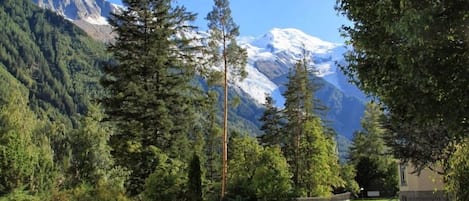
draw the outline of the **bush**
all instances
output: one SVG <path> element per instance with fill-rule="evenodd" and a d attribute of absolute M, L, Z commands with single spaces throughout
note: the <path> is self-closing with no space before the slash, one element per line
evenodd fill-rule
<path fill-rule="evenodd" d="M 446 187 L 452 197 L 452 200 L 459 201 L 465 201 L 469 200 L 469 191 L 466 189 L 469 185 L 469 138 L 467 138 L 456 146 L 456 150 L 449 160 L 449 171 L 446 180 L 448 181 Z"/>
<path fill-rule="evenodd" d="M 145 188 L 143 192 L 143 200 L 153 201 L 156 200 L 180 200 L 184 197 L 186 180 L 187 180 L 186 174 L 184 170 L 184 164 L 180 161 L 175 159 L 171 159 L 164 154 L 160 153 L 158 156 L 158 163 L 157 167 L 153 173 L 148 177 L 145 184 Z"/>
<path fill-rule="evenodd" d="M 5 196 L 1 198 L 0 197 L 0 201 L 40 201 L 42 200 L 38 197 L 28 194 L 29 193 L 21 189 L 15 189 L 15 190 Z"/>

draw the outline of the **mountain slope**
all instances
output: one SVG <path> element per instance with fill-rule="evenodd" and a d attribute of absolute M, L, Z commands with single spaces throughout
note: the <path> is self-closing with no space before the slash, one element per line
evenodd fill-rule
<path fill-rule="evenodd" d="M 318 98 L 331 109 L 326 117 L 332 122 L 332 126 L 338 133 L 351 139 L 354 131 L 360 129 L 360 119 L 363 113 L 365 95 L 356 87 L 348 83 L 347 79 L 337 67 L 336 62 L 344 62 L 343 55 L 345 49 L 344 45 L 327 42 L 315 37 L 308 35 L 297 29 L 279 29 L 275 28 L 260 37 L 241 40 L 240 44 L 247 49 L 249 57 L 247 68 L 248 76 L 243 82 L 236 82 L 234 88 L 247 103 L 259 106 L 265 101 L 265 94 L 271 94 L 281 108 L 284 101 L 281 95 L 288 71 L 305 52 L 308 56 L 312 63 L 311 69 L 316 71 L 315 75 L 324 87 L 316 94 Z M 120 8 L 104 0 L 72 0 L 68 1 L 52 0 L 34 0 L 38 5 L 52 10 L 71 20 L 96 39 L 102 36 L 109 37 L 103 41 L 110 41 L 112 37 L 109 33 L 110 29 L 109 25 L 100 25 L 105 24 L 103 20 L 109 16 L 109 12 L 115 12 Z M 259 125 L 257 119 L 252 120 L 251 114 L 250 124 Z M 245 114 L 237 113 L 238 117 Z"/>
<path fill-rule="evenodd" d="M 2 2 L 0 9 L 0 24 L 3 32 L 0 36 L 0 66 L 26 87 L 29 91 L 31 108 L 38 113 L 46 115 L 50 119 L 61 119 L 73 123 L 69 120 L 87 111 L 87 102 L 99 92 L 99 67 L 101 63 L 107 60 L 104 45 L 96 42 L 90 38 L 80 29 L 64 18 L 50 11 L 44 10 L 25 0 L 16 0 L 14 1 Z"/>
<path fill-rule="evenodd" d="M 255 72 L 255 74 L 249 74 L 245 81 L 237 85 L 257 101 L 261 104 L 265 98 L 265 94 L 271 94 L 276 101 L 278 107 L 283 107 L 284 99 L 281 95 L 285 90 L 285 84 L 288 82 L 287 77 L 289 70 L 304 54 L 308 55 L 311 65 L 312 77 L 321 87 L 316 96 L 329 110 L 325 118 L 331 122 L 331 126 L 340 134 L 351 140 L 353 132 L 360 128 L 360 120 L 364 110 L 365 96 L 356 86 L 350 84 L 345 76 L 338 68 L 336 62 L 344 62 L 343 54 L 346 50 L 343 45 L 326 42 L 295 29 L 279 29 L 275 28 L 264 35 L 260 37 L 247 40 L 242 40 L 243 47 L 247 49 L 249 57 L 247 68 L 249 72 Z"/>
<path fill-rule="evenodd" d="M 118 10 L 118 6 L 115 5 L 105 0 L 66 0 L 68 1 L 60 0 L 32 0 L 40 7 L 45 8 L 53 11 L 62 16 L 64 16 L 71 20 L 84 20 L 92 24 L 101 25 L 107 25 L 107 17 L 109 17 L 110 13 Z"/>
<path fill-rule="evenodd" d="M 86 32 L 92 37 L 100 41 L 107 42 L 112 41 L 115 36 L 112 32 L 111 28 L 107 22 L 107 19 L 110 15 L 110 13 L 117 12 L 121 9 L 118 5 L 113 4 L 105 0 L 37 0 L 33 0 L 34 3 L 40 7 L 50 10 L 66 18 L 74 23 Z"/>

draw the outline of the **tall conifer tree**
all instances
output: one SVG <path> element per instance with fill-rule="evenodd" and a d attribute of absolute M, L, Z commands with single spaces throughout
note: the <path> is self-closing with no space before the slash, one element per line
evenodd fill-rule
<path fill-rule="evenodd" d="M 244 69 L 247 61 L 247 52 L 237 44 L 236 37 L 239 36 L 239 26 L 236 25 L 231 15 L 231 11 L 228 0 L 214 0 L 214 6 L 212 11 L 207 16 L 209 31 L 210 35 L 209 42 L 209 49 L 212 63 L 217 66 L 223 66 L 224 76 L 223 75 L 224 99 L 224 104 L 223 147 L 222 178 L 221 199 L 223 199 L 226 189 L 227 167 L 227 145 L 228 135 L 227 137 L 228 129 L 228 84 L 230 80 L 233 81 L 235 77 L 244 78 L 247 74 Z"/>
<path fill-rule="evenodd" d="M 361 187 L 365 188 L 365 190 L 377 190 L 381 191 L 385 194 L 392 196 L 398 191 L 397 187 L 398 183 L 397 178 L 397 169 L 396 162 L 391 153 L 391 149 L 385 144 L 385 140 L 383 138 L 389 130 L 385 129 L 381 122 L 384 120 L 384 115 L 378 104 L 372 103 L 368 103 L 366 107 L 365 114 L 361 121 L 362 129 L 361 131 L 355 133 L 350 153 L 350 160 L 357 170 L 356 180 Z"/>
<path fill-rule="evenodd" d="M 313 98 L 312 93 L 313 89 L 310 82 L 306 57 L 305 57 L 294 66 L 289 75 L 289 81 L 287 85 L 287 89 L 284 94 L 286 100 L 285 105 L 285 117 L 288 121 L 285 127 L 285 132 L 288 136 L 286 138 L 285 154 L 293 170 L 294 175 L 293 179 L 295 185 L 299 185 L 300 158 L 300 150 L 301 138 L 304 134 L 306 120 L 312 115 L 313 109 Z"/>
<path fill-rule="evenodd" d="M 118 35 L 114 44 L 110 45 L 109 50 L 117 60 L 115 64 L 106 67 L 102 83 L 107 92 L 107 96 L 102 99 L 109 119 L 117 125 L 117 129 L 110 142 L 118 164 L 124 166 L 132 171 L 127 187 L 130 194 L 135 195 L 141 192 L 145 180 L 154 169 L 157 164 L 155 148 L 159 148 L 172 157 L 186 159 L 191 156 L 180 151 L 188 149 L 187 135 L 191 132 L 194 118 L 192 113 L 191 98 L 192 88 L 190 82 L 194 77 L 195 69 L 191 67 L 190 52 L 194 49 L 190 44 L 190 40 L 184 37 L 184 32 L 191 28 L 187 22 L 193 20 L 196 16 L 186 11 L 184 7 L 173 7 L 170 0 L 124 0 L 123 4 L 127 8 L 120 13 L 113 14 L 109 21 Z"/>
<path fill-rule="evenodd" d="M 217 120 L 217 110 L 216 106 L 218 101 L 218 93 L 209 89 L 208 94 L 208 103 L 207 119 L 208 128 L 206 131 L 205 141 L 206 171 L 206 177 L 209 183 L 208 190 L 211 194 L 215 188 L 214 184 L 218 183 L 220 181 L 221 163 L 220 153 L 222 149 L 222 144 L 220 144 L 221 139 L 222 135 L 222 131 L 219 125 L 219 120 Z"/>
<path fill-rule="evenodd" d="M 293 182 L 298 196 L 328 196 L 332 190 L 331 186 L 339 186 L 342 182 L 338 175 L 339 171 L 338 159 L 335 142 L 332 136 L 326 132 L 325 128 L 317 112 L 320 107 L 316 106 L 314 96 L 315 87 L 311 78 L 311 72 L 308 59 L 305 52 L 303 58 L 294 66 L 289 75 L 289 81 L 287 85 L 287 89 L 284 95 L 286 99 L 284 113 L 285 118 L 287 122 L 283 131 L 285 139 L 284 153 L 289 163 L 293 173 Z"/>
<path fill-rule="evenodd" d="M 200 160 L 199 156 L 195 153 L 194 153 L 192 157 L 192 159 L 190 163 L 188 175 L 188 186 L 187 199 L 193 201 L 202 201 L 203 199 L 202 184 L 202 176 Z"/>

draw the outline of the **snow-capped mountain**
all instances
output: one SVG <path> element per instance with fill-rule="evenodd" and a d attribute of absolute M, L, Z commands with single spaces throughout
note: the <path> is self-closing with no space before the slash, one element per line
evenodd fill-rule
<path fill-rule="evenodd" d="M 346 50 L 345 45 L 328 42 L 309 35 L 297 29 L 284 29 L 274 28 L 262 36 L 256 37 L 246 36 L 239 39 L 239 44 L 248 51 L 248 63 L 246 67 L 249 76 L 241 82 L 235 82 L 233 89 L 246 99 L 250 99 L 258 105 L 264 103 L 266 94 L 272 95 L 276 101 L 278 106 L 282 107 L 284 100 L 281 94 L 285 89 L 288 72 L 304 54 L 308 55 L 312 68 L 315 72 L 317 79 L 321 81 L 324 87 L 315 94 L 330 110 L 327 116 L 336 131 L 350 139 L 354 131 L 360 128 L 360 119 L 363 113 L 365 97 L 362 92 L 348 82 L 346 77 L 337 67 L 336 62 L 344 63 L 343 54 Z M 110 13 L 122 8 L 105 0 L 32 0 L 38 5 L 53 11 L 72 21 L 92 36 L 97 39 L 107 42 L 112 40 L 111 29 L 106 20 Z M 205 37 L 207 33 L 200 33 L 196 38 Z"/>
<path fill-rule="evenodd" d="M 101 41 L 106 42 L 112 41 L 115 35 L 111 33 L 112 30 L 107 21 L 107 19 L 112 12 L 116 12 L 122 9 L 121 6 L 111 3 L 105 0 L 33 0 L 34 3 L 43 8 L 53 11 L 71 21 L 81 28 L 94 38 Z"/>
<path fill-rule="evenodd" d="M 39 6 L 51 10 L 63 16 L 72 21 L 77 20 L 83 20 L 91 24 L 98 25 L 107 25 L 107 17 L 109 17 L 110 13 L 118 10 L 119 6 L 111 3 L 105 0 L 32 0 Z"/>
<path fill-rule="evenodd" d="M 315 72 L 316 76 L 322 78 L 330 83 L 343 92 L 355 87 L 350 85 L 344 75 L 337 68 L 336 62 L 343 62 L 343 55 L 346 50 L 345 46 L 341 44 L 331 43 L 309 35 L 299 30 L 290 28 L 284 29 L 275 28 L 263 35 L 257 38 L 242 38 L 239 43 L 247 50 L 249 59 L 246 68 L 249 73 L 248 77 L 242 82 L 237 85 L 258 102 L 263 103 L 265 99 L 265 94 L 269 94 L 276 93 L 283 83 L 274 84 L 276 79 L 286 75 L 291 67 L 305 55 L 307 55 L 311 65 L 311 69 Z M 364 96 L 358 91 L 353 92 L 351 95 L 357 95 L 361 100 Z"/>
<path fill-rule="evenodd" d="M 256 38 L 250 37 L 246 37 L 240 38 L 240 44 L 247 49 L 248 55 L 248 64 L 246 68 L 249 73 L 247 78 L 242 82 L 236 83 L 237 86 L 259 103 L 265 102 L 265 94 L 271 94 L 276 101 L 278 107 L 283 107 L 284 99 L 281 94 L 285 89 L 285 85 L 288 81 L 287 76 L 290 69 L 306 54 L 310 62 L 310 66 L 322 87 L 316 94 L 316 98 L 320 99 L 330 110 L 326 116 L 332 122 L 332 126 L 339 133 L 351 139 L 352 133 L 360 128 L 360 119 L 363 114 L 366 99 L 364 94 L 355 86 L 349 83 L 347 77 L 338 69 L 337 63 L 345 63 L 343 55 L 348 48 L 341 44 L 331 43 L 309 35 L 297 29 L 283 29 L 275 28 L 262 36 Z"/>

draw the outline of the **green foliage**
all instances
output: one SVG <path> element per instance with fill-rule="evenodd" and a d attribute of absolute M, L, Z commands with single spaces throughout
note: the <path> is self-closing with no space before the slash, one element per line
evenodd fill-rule
<path fill-rule="evenodd" d="M 229 163 L 228 165 L 230 170 L 228 173 L 228 183 L 227 187 L 228 191 L 226 196 L 228 200 L 231 199 L 235 199 L 252 200 L 256 198 L 256 191 L 253 185 L 252 179 L 259 164 L 258 161 L 262 152 L 262 147 L 258 145 L 258 143 L 255 138 L 250 137 L 246 136 L 242 136 L 238 134 L 239 135 L 233 135 L 230 137 L 229 152 Z"/>
<path fill-rule="evenodd" d="M 449 171 L 446 177 L 446 188 L 450 193 L 451 199 L 457 201 L 469 200 L 469 192 L 467 191 L 467 187 L 469 184 L 469 139 L 467 138 L 456 145 L 456 150 L 451 157 L 449 161 Z"/>
<path fill-rule="evenodd" d="M 360 187 L 358 183 L 357 183 L 355 179 L 357 172 L 357 171 L 353 165 L 351 164 L 344 164 L 341 166 L 340 175 L 342 179 L 343 179 L 345 184 L 344 183 L 343 189 L 348 192 L 350 192 L 357 197 L 358 197 L 358 193 L 360 193 Z"/>
<path fill-rule="evenodd" d="M 203 200 L 202 183 L 202 177 L 201 166 L 199 157 L 195 152 L 194 154 L 190 164 L 188 172 L 188 184 L 187 199 L 193 201 L 201 201 Z"/>
<path fill-rule="evenodd" d="M 104 180 L 100 180 L 96 186 L 85 183 L 78 185 L 72 189 L 64 191 L 56 192 L 49 196 L 47 200 L 62 201 L 129 201 L 131 200 L 125 197 L 125 193 L 120 190 L 116 191 L 115 184 L 105 182 Z"/>
<path fill-rule="evenodd" d="M 29 90 L 31 108 L 38 113 L 45 113 L 53 119 L 68 117 L 68 123 L 73 122 L 70 117 L 77 114 L 83 114 L 86 110 L 86 104 L 90 97 L 96 95 L 99 88 L 97 84 L 99 74 L 97 70 L 99 63 L 107 59 L 104 50 L 104 45 L 100 44 L 85 36 L 84 32 L 62 17 L 37 7 L 29 0 L 3 2 L 0 11 L 0 23 L 3 33 L 0 39 L 0 63 L 18 80 Z"/>
<path fill-rule="evenodd" d="M 398 182 L 396 161 L 390 153 L 390 148 L 386 146 L 383 138 L 388 131 L 381 125 L 381 121 L 384 119 L 384 115 L 378 104 L 372 103 L 368 103 L 366 109 L 365 114 L 362 120 L 362 124 L 363 130 L 355 134 L 352 144 L 350 155 L 350 162 L 353 164 L 357 171 L 356 180 L 360 186 L 367 190 L 380 190 L 384 194 L 390 196 L 394 196 L 399 188 L 397 188 Z"/>
<path fill-rule="evenodd" d="M 319 117 L 322 109 L 315 98 L 313 93 L 317 90 L 318 86 L 314 84 L 310 77 L 311 70 L 306 55 L 303 55 L 303 59 L 297 62 L 294 68 L 290 71 L 287 89 L 284 94 L 286 100 L 282 118 L 286 120 L 285 126 L 283 126 L 280 147 L 281 145 L 293 173 L 293 180 L 295 189 L 295 193 L 299 196 L 330 196 L 333 187 L 343 186 L 343 181 L 339 176 L 339 167 L 335 141 L 333 135 L 328 131 Z M 277 123 L 282 123 L 280 119 Z"/>
<path fill-rule="evenodd" d="M 3 86 L 10 86 L 11 93 L 6 93 L 6 99 L 0 101 L 0 195 L 10 193 L 16 189 L 21 188 L 34 193 L 40 191 L 45 190 L 50 187 L 52 178 L 53 164 L 52 151 L 49 146 L 48 140 L 37 131 L 40 125 L 40 121 L 36 117 L 27 105 L 27 95 L 22 93 L 22 88 L 16 83 L 10 83 L 2 81 Z"/>
<path fill-rule="evenodd" d="M 25 150 L 14 151 L 28 161 L 20 166 L 26 170 L 15 173 L 17 178 L 2 177 L 10 183 L 11 187 L 24 183 L 20 187 L 33 194 L 46 194 L 54 184 L 59 188 L 70 187 L 67 179 L 75 176 L 76 171 L 67 172 L 73 162 L 70 146 L 72 138 L 73 127 L 78 127 L 78 116 L 87 112 L 89 101 L 100 93 L 98 83 L 100 62 L 107 60 L 104 45 L 98 43 L 87 37 L 85 33 L 67 20 L 49 11 L 38 8 L 31 1 L 21 0 L 17 1 L 3 1 L 0 10 L 0 23 L 3 33 L 0 37 L 0 76 L 2 80 L 0 88 L 5 88 L 13 93 L 0 93 L 0 99 L 7 99 L 12 94 L 20 95 L 20 101 L 14 100 L 14 104 L 24 108 L 18 110 L 19 120 L 23 122 L 16 127 L 11 127 L 9 133 L 17 137 L 18 142 L 16 148 Z M 14 137 L 1 143 L 1 146 L 11 147 Z M 17 83 L 13 89 L 5 80 Z M 7 119 L 3 119 L 2 123 L 8 124 Z M 14 172 L 17 168 L 6 168 Z M 19 179 L 26 175 L 30 175 L 25 179 Z M 14 163 L 10 160 L 5 165 Z M 7 154 L 12 158 L 15 154 Z"/>
<path fill-rule="evenodd" d="M 281 145 L 284 141 L 282 134 L 284 125 L 284 123 L 281 116 L 280 111 L 275 105 L 273 98 L 270 96 L 266 96 L 266 102 L 264 103 L 265 109 L 263 116 L 259 120 L 263 123 L 260 129 L 263 131 L 263 134 L 258 137 L 259 140 L 262 145 L 271 146 L 277 145 Z"/>
<path fill-rule="evenodd" d="M 1 201 L 38 201 L 43 200 L 36 196 L 31 195 L 27 192 L 20 189 L 15 189 L 15 190 L 5 196 L 1 197 L 0 200 Z"/>
<path fill-rule="evenodd" d="M 256 191 L 257 200 L 267 201 L 274 200 L 287 200 L 291 195 L 293 188 L 291 179 L 292 175 L 288 168 L 288 164 L 286 160 L 283 156 L 281 150 L 278 146 L 273 147 L 265 147 L 262 152 L 258 160 L 259 165 L 256 169 L 253 178 L 253 186 Z"/>
<path fill-rule="evenodd" d="M 271 200 L 274 198 L 280 200 L 286 200 L 291 194 L 292 188 L 291 179 L 292 175 L 289 171 L 287 162 L 283 156 L 279 147 L 271 147 L 265 148 L 259 145 L 255 138 L 247 136 L 233 136 L 230 138 L 229 163 L 230 171 L 228 175 L 228 191 L 226 199 L 231 200 Z"/>
<path fill-rule="evenodd" d="M 389 113 L 388 127 L 392 129 L 390 143 L 394 148 L 396 156 L 405 160 L 410 160 L 421 169 L 430 164 L 448 159 L 451 146 L 468 135 L 469 96 L 467 92 L 469 67 L 469 58 L 467 30 L 469 25 L 469 16 L 467 12 L 469 5 L 466 0 L 443 1 L 421 0 L 382 1 L 366 0 L 337 0 L 337 10 L 347 17 L 353 22 L 353 26 L 347 26 L 343 28 L 344 34 L 348 36 L 354 49 L 347 54 L 348 64 L 341 68 L 354 79 L 358 86 L 370 94 L 378 97 Z"/>
<path fill-rule="evenodd" d="M 228 102 L 228 82 L 232 82 L 236 79 L 243 80 L 247 75 L 245 68 L 247 61 L 247 51 L 237 44 L 236 39 L 239 35 L 239 27 L 234 21 L 231 15 L 231 11 L 228 0 L 214 0 L 214 5 L 212 11 L 208 13 L 207 18 L 209 30 L 208 47 L 206 50 L 209 56 L 209 64 L 223 67 L 223 116 L 222 157 L 223 155 L 222 164 L 221 191 L 221 199 L 223 199 L 226 190 L 227 180 L 227 156 L 228 124 L 229 109 Z M 215 76 L 219 73 L 208 73 L 212 76 Z M 215 79 L 208 77 L 209 81 Z"/>
<path fill-rule="evenodd" d="M 71 154 L 72 157 L 69 171 L 74 175 L 73 181 L 79 183 L 83 182 L 96 183 L 103 177 L 106 175 L 107 171 L 111 169 L 113 162 L 110 152 L 110 148 L 108 145 L 109 138 L 111 134 L 110 128 L 101 123 L 103 116 L 102 112 L 100 110 L 99 106 L 95 105 L 91 105 L 86 116 L 81 121 L 80 128 L 75 131 L 70 138 Z"/>
<path fill-rule="evenodd" d="M 71 200 L 73 196 L 71 192 L 86 184 L 89 200 L 113 200 L 101 198 L 101 192 L 115 198 L 123 194 L 125 190 L 119 181 L 128 173 L 117 167 L 112 168 L 107 141 L 110 133 L 107 126 L 100 123 L 102 117 L 95 107 L 88 107 L 91 100 L 101 94 L 98 82 L 100 74 L 99 69 L 102 62 L 108 59 L 103 45 L 92 40 L 85 33 L 63 17 L 37 7 L 31 1 L 21 0 L 19 1 L 3 1 L 0 10 L 0 23 L 3 33 L 0 37 L 0 95 L 0 106 L 2 110 L 0 131 L 1 135 L 0 146 L 2 151 L 0 172 L 1 194 L 9 193 L 5 199 L 22 200 L 23 194 L 37 195 L 43 200 Z M 84 118 L 78 117 L 86 112 L 90 115 Z M 35 200 L 33 196 L 26 196 L 25 200 Z M 95 195 L 96 199 L 90 199 Z"/>
<path fill-rule="evenodd" d="M 142 192 L 143 200 L 153 201 L 156 200 L 183 200 L 185 195 L 187 180 L 186 173 L 185 175 L 186 168 L 182 162 L 176 159 L 169 158 L 168 156 L 160 152 L 155 159 L 158 164 L 156 168 L 152 174 L 150 174 L 145 183 L 145 190 Z"/>
<path fill-rule="evenodd" d="M 117 61 L 105 67 L 102 83 L 108 93 L 102 99 L 103 104 L 110 121 L 116 125 L 118 129 L 111 137 L 110 143 L 113 149 L 113 154 L 118 164 L 132 171 L 127 186 L 128 192 L 134 196 L 142 192 L 145 179 L 155 170 L 157 164 L 151 147 L 157 147 L 173 158 L 189 162 L 191 154 L 191 145 L 188 137 L 192 136 L 195 124 L 194 101 L 198 96 L 199 90 L 191 85 L 196 76 L 190 56 L 193 52 L 192 40 L 185 38 L 183 32 L 191 29 L 188 22 L 194 19 L 194 15 L 188 12 L 182 7 L 173 7 L 171 0 L 150 0 L 148 1 L 123 1 L 127 9 L 121 13 L 112 15 L 110 22 L 118 36 L 115 43 L 108 48 Z"/>
<path fill-rule="evenodd" d="M 334 140 L 324 132 L 323 127 L 319 118 L 313 118 L 305 123 L 304 134 L 300 143 L 298 158 L 299 159 L 298 182 L 296 189 L 297 193 L 301 196 L 313 197 L 318 196 L 326 197 L 331 195 L 332 189 L 334 187 L 338 187 L 343 185 L 343 181 L 339 175 L 340 169 L 338 162 L 338 156 L 336 152 L 336 146 Z"/>

